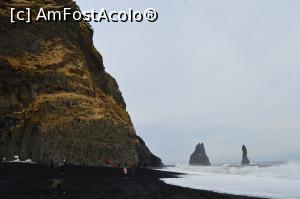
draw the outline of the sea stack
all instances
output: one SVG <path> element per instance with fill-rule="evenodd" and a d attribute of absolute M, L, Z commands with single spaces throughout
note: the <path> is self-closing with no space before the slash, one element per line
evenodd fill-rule
<path fill-rule="evenodd" d="M 242 159 L 241 164 L 244 165 L 249 165 L 250 163 L 250 162 L 247 156 L 247 149 L 245 145 L 243 145 L 242 148 Z"/>
<path fill-rule="evenodd" d="M 129 115 L 126 109 L 126 105 L 116 80 L 109 74 L 105 70 L 102 57 L 93 45 L 93 30 L 89 24 L 84 21 L 76 21 L 70 17 L 67 21 L 49 21 L 45 20 L 33 21 L 30 25 L 23 21 L 10 22 L 10 7 L 18 10 L 31 9 L 33 19 L 39 8 L 54 11 L 63 11 L 64 7 L 68 7 L 74 12 L 80 9 L 73 0 L 53 0 L 49 1 L 37 0 L 12 0 L 10 1 L 0 1 L 0 157 L 11 158 L 15 155 L 19 155 L 20 159 L 29 159 L 39 163 L 46 164 L 63 162 L 74 165 L 104 166 L 115 165 L 119 162 L 129 164 L 146 164 L 150 166 L 161 166 L 161 160 L 152 154 L 143 141 L 136 133 Z"/>
<path fill-rule="evenodd" d="M 200 166 L 210 166 L 211 164 L 207 155 L 206 156 L 205 146 L 204 148 L 204 143 L 198 143 L 196 147 L 194 152 L 191 154 L 190 158 L 189 165 Z"/>

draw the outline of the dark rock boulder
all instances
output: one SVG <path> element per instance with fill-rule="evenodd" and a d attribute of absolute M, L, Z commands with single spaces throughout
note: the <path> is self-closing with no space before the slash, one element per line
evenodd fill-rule
<path fill-rule="evenodd" d="M 243 145 L 242 148 L 242 159 L 241 164 L 244 165 L 249 165 L 250 163 L 250 162 L 247 156 L 247 149 L 245 145 Z"/>
<path fill-rule="evenodd" d="M 196 147 L 194 152 L 191 154 L 189 164 L 192 165 L 206 166 L 210 166 L 211 164 L 207 155 L 206 154 L 205 148 L 203 143 L 198 143 Z"/>
<path fill-rule="evenodd" d="M 19 155 L 20 159 L 29 159 L 44 164 L 56 163 L 65 160 L 67 164 L 84 165 L 108 165 L 126 162 L 129 165 L 139 163 L 146 163 L 151 166 L 161 166 L 161 160 L 153 155 L 142 140 L 137 135 L 129 115 L 126 110 L 126 105 L 116 80 L 106 72 L 101 55 L 95 48 L 93 44 L 93 31 L 89 25 L 83 21 L 79 22 L 70 19 L 64 22 L 42 21 L 33 21 L 30 25 L 20 21 L 14 24 L 10 23 L 10 8 L 22 9 L 31 8 L 33 16 L 41 7 L 52 11 L 62 11 L 65 5 L 74 11 L 79 9 L 73 0 L 53 0 L 49 1 L 37 0 L 12 0 L 7 2 L 0 1 L 0 157 L 11 158 L 15 155 Z"/>

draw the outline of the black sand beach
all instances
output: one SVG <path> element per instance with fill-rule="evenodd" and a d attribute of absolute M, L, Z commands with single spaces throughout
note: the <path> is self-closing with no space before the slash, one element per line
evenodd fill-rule
<path fill-rule="evenodd" d="M 193 198 L 202 199 L 237 199 L 246 198 L 250 199 L 250 197 L 230 195 L 179 187 L 166 184 L 158 179 L 163 178 L 177 177 L 175 173 L 166 172 L 149 169 L 138 169 L 134 171 L 130 169 L 129 174 L 126 178 L 122 175 L 122 170 L 117 168 L 92 167 L 74 166 L 66 166 L 63 175 L 57 174 L 50 169 L 44 175 L 42 168 L 34 164 L 10 163 L 1 163 L 0 170 L 0 199 L 46 199 L 59 198 L 82 199 L 139 199 L 154 198 L 183 199 Z M 60 193 L 54 194 L 50 189 L 50 180 L 55 177 L 58 178 L 63 178 L 63 183 L 66 194 Z"/>

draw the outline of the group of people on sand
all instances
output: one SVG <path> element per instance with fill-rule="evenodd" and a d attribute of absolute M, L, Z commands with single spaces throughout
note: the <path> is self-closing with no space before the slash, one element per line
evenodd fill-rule
<path fill-rule="evenodd" d="M 125 161 L 123 168 L 122 166 L 120 162 L 120 161 L 116 164 L 111 161 L 108 159 L 106 159 L 106 164 L 112 167 L 113 168 L 122 168 L 123 172 L 124 175 L 128 175 L 128 172 L 129 168 L 127 163 Z M 139 168 L 146 168 L 146 163 L 143 163 L 142 165 L 137 162 L 135 162 L 131 164 L 132 171 L 134 171 Z"/>
<path fill-rule="evenodd" d="M 60 163 L 54 162 L 52 159 L 50 162 L 50 167 L 49 164 L 38 164 L 38 165 L 42 170 L 43 175 L 46 177 L 50 177 L 50 187 L 51 191 L 55 194 L 59 193 L 63 194 L 67 194 L 66 193 L 64 186 L 63 181 L 65 166 L 65 160 Z M 107 165 L 113 168 L 117 168 L 122 169 L 122 172 L 126 179 L 130 169 L 132 174 L 135 173 L 136 169 L 141 168 L 146 168 L 146 163 L 140 164 L 137 162 L 130 164 L 130 167 L 126 162 L 122 165 L 119 161 L 117 164 L 113 164 L 112 162 L 107 159 L 106 162 Z M 1 158 L 0 163 L 4 160 Z"/>
<path fill-rule="evenodd" d="M 45 176 L 46 176 L 50 175 L 51 177 L 51 181 L 50 179 L 51 184 L 50 186 L 53 193 L 57 194 L 58 193 L 66 194 L 63 183 L 63 179 L 65 167 L 65 160 L 63 161 L 64 162 L 59 164 L 52 161 L 51 160 L 50 167 L 42 166 L 43 172 Z M 124 163 L 122 166 L 120 162 L 119 161 L 117 165 L 115 164 L 113 164 L 108 160 L 105 162 L 113 168 L 121 168 L 122 170 L 122 172 L 125 177 L 126 180 L 129 173 L 129 168 L 130 168 L 132 173 L 134 173 L 136 169 L 141 168 L 146 168 L 147 163 L 139 164 L 137 162 L 133 164 L 129 167 L 127 163 Z M 48 169 L 48 173 L 47 171 Z"/>

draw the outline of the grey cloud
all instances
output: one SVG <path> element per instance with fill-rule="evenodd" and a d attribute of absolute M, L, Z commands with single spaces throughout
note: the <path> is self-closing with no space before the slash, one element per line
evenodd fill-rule
<path fill-rule="evenodd" d="M 152 2 L 128 0 L 122 2 L 115 0 L 100 3 L 92 0 L 77 1 L 83 10 L 103 7 L 114 10 L 131 8 L 140 9 L 154 6 L 159 12 L 159 21 L 155 23 L 129 24 L 93 24 L 95 31 L 94 39 L 96 46 L 103 55 L 106 69 L 117 79 L 128 105 L 128 109 L 139 135 L 144 138 L 151 150 L 161 156 L 166 163 L 186 163 L 197 142 L 204 141 L 209 155 L 212 162 L 240 162 L 240 148 L 242 144 L 248 145 L 250 158 L 258 161 L 299 159 L 300 146 L 296 140 L 300 140 L 300 105 L 300 80 L 298 76 L 300 72 L 300 62 L 298 54 L 300 48 L 299 1 L 263 1 L 259 0 L 249 1 L 230 0 L 200 1 L 199 0 Z"/>

